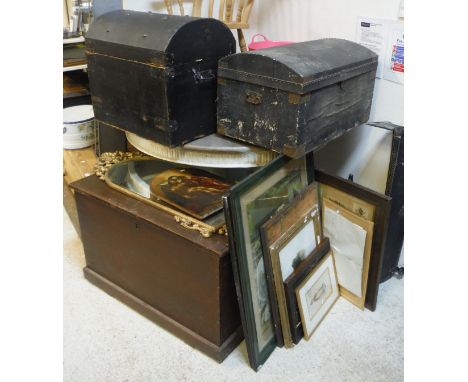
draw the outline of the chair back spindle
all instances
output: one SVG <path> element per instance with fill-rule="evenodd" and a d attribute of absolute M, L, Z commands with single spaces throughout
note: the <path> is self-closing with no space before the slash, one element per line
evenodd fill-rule
<path fill-rule="evenodd" d="M 172 0 L 164 0 L 164 1 L 166 5 L 167 11 L 169 15 L 173 15 Z"/>
<path fill-rule="evenodd" d="M 237 11 L 236 22 L 240 23 L 242 19 L 242 14 L 244 6 L 244 0 L 239 0 L 238 8 Z"/>
<path fill-rule="evenodd" d="M 183 3 L 183 0 L 178 0 L 179 8 L 180 15 L 183 16 L 185 15 Z"/>
<path fill-rule="evenodd" d="M 214 17 L 213 16 L 214 0 L 210 0 L 209 2 L 208 11 L 208 17 L 210 18 Z"/>
<path fill-rule="evenodd" d="M 219 15 L 218 19 L 226 24 L 231 29 L 237 29 L 239 44 L 241 51 L 246 51 L 247 47 L 243 33 L 243 29 L 249 29 L 249 24 L 248 23 L 254 0 L 219 0 Z M 193 0 L 192 16 L 197 17 L 201 17 L 202 4 L 203 0 Z M 164 0 L 168 14 L 173 16 L 174 12 L 173 6 L 174 0 Z M 208 7 L 208 17 L 213 17 L 215 0 L 209 0 Z M 177 0 L 180 15 L 185 16 L 184 0 Z"/>
<path fill-rule="evenodd" d="M 226 0 L 225 18 L 224 21 L 227 23 L 231 22 L 232 10 L 232 0 Z"/>
<path fill-rule="evenodd" d="M 220 0 L 219 9 L 219 19 L 220 21 L 224 21 L 224 14 L 225 4 L 225 0 Z"/>

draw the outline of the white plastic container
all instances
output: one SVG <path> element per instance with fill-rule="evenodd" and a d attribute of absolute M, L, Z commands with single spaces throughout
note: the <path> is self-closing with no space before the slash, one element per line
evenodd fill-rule
<path fill-rule="evenodd" d="M 66 108 L 63 109 L 63 148 L 68 149 L 75 149 L 84 148 L 93 145 L 96 140 L 94 128 L 94 115 L 92 105 L 80 105 Z"/>

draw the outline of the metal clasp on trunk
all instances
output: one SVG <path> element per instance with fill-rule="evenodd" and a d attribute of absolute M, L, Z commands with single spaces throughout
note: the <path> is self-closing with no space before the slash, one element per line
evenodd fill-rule
<path fill-rule="evenodd" d="M 258 93 L 251 91 L 246 91 L 246 101 L 255 105 L 260 104 L 262 101 L 262 95 Z"/>
<path fill-rule="evenodd" d="M 192 73 L 193 71 L 195 81 L 198 83 L 204 83 L 212 81 L 214 78 L 215 80 L 215 75 L 211 69 L 203 71 L 198 71 L 194 68 L 192 68 Z"/>

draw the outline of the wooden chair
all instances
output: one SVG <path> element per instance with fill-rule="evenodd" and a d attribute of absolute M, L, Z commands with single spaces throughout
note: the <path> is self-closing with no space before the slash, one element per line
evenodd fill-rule
<path fill-rule="evenodd" d="M 218 19 L 226 24 L 231 29 L 236 29 L 238 34 L 238 39 L 241 52 L 247 51 L 247 48 L 243 32 L 243 29 L 248 29 L 249 27 L 248 21 L 255 0 L 219 0 L 219 4 Z M 184 2 L 183 0 L 164 0 L 169 15 L 174 14 L 174 3 L 177 3 L 178 9 L 180 15 L 185 15 Z M 203 0 L 193 0 L 192 17 L 201 17 L 202 5 Z M 213 17 L 215 1 L 213 0 L 209 0 L 208 9 L 208 17 Z"/>

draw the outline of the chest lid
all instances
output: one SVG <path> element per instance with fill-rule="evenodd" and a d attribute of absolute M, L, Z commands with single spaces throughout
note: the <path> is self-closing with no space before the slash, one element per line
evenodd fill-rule
<path fill-rule="evenodd" d="M 232 55 L 219 60 L 218 76 L 221 77 L 278 89 L 299 94 L 305 94 L 328 85 L 343 81 L 369 71 L 376 70 L 378 57 L 375 53 L 363 46 L 347 40 L 327 38 L 282 46 Z"/>
<path fill-rule="evenodd" d="M 216 60 L 220 57 L 235 52 L 235 40 L 229 28 L 223 23 L 217 20 L 209 18 L 200 18 L 123 10 L 118 10 L 103 14 L 93 22 L 86 36 L 86 42 L 87 54 L 98 54 L 145 63 L 150 65 L 161 66 L 212 59 Z"/>

